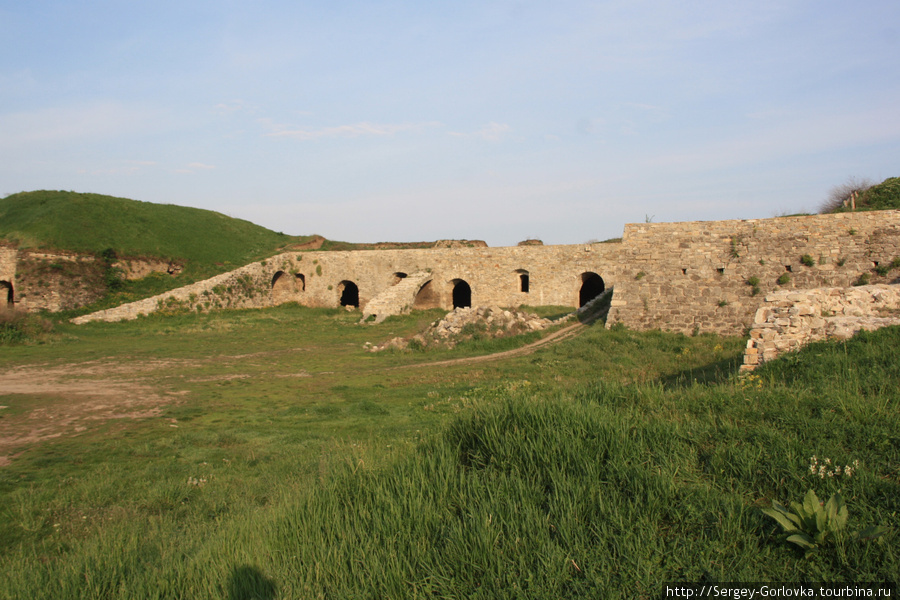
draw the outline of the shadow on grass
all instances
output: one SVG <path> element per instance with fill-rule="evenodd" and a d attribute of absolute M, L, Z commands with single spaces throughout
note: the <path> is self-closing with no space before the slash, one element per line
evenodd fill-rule
<path fill-rule="evenodd" d="M 659 382 L 667 389 L 679 389 L 689 387 L 696 384 L 706 385 L 723 383 L 727 381 L 737 373 L 743 361 L 743 353 L 739 355 L 717 361 L 698 367 L 683 370 L 660 378 Z"/>
<path fill-rule="evenodd" d="M 229 600 L 270 600 L 275 598 L 277 594 L 277 589 L 273 580 L 267 577 L 256 567 L 244 565 L 234 568 L 228 582 Z"/>

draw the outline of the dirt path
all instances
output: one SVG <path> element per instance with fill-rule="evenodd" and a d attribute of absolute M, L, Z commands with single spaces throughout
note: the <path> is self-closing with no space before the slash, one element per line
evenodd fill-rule
<path fill-rule="evenodd" d="M 559 330 L 537 341 L 520 348 L 479 356 L 430 362 L 425 362 L 390 368 L 386 370 L 395 370 L 428 367 L 434 367 L 469 364 L 473 364 L 504 359 L 531 354 L 539 348 L 557 343 L 576 336 L 582 332 L 589 324 L 577 323 Z"/>

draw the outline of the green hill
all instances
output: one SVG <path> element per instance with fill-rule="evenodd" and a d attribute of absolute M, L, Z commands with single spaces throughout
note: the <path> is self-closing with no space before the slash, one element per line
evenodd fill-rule
<path fill-rule="evenodd" d="M 244 220 L 237 219 L 212 211 L 166 204 L 158 204 L 102 195 L 61 191 L 35 191 L 15 194 L 0 200 L 0 238 L 17 243 L 21 248 L 47 248 L 97 254 L 111 248 L 120 256 L 137 257 L 156 257 L 184 262 L 188 270 L 205 271 L 213 266 L 240 265 L 271 254 L 288 244 L 304 241 L 300 238 L 272 231 Z"/>

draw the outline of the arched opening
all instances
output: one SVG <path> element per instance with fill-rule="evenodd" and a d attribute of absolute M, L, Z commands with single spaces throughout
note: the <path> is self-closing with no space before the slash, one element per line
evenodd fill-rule
<path fill-rule="evenodd" d="M 345 280 L 339 283 L 338 290 L 340 293 L 340 306 L 346 306 L 359 307 L 359 290 L 357 285 L 353 281 Z"/>
<path fill-rule="evenodd" d="M 583 306 L 601 294 L 605 291 L 605 286 L 603 280 L 598 274 L 591 272 L 586 272 L 581 275 L 582 283 L 579 295 L 579 307 Z"/>
<path fill-rule="evenodd" d="M 530 285 L 530 276 L 528 270 L 519 269 L 517 271 L 519 283 L 519 291 L 523 293 L 529 293 Z"/>
<path fill-rule="evenodd" d="M 404 272 L 396 272 L 392 274 L 392 285 L 395 285 L 404 279 L 408 276 L 408 274 Z"/>
<path fill-rule="evenodd" d="M 435 292 L 431 279 L 421 286 L 416 295 L 413 304 L 413 308 L 425 310 L 426 309 L 437 308 L 441 307 L 439 295 Z"/>
<path fill-rule="evenodd" d="M 295 277 L 296 281 L 297 288 L 301 291 L 305 291 L 305 276 L 301 273 L 297 273 Z"/>
<path fill-rule="evenodd" d="M 295 293 L 296 291 L 293 278 L 283 271 L 278 271 L 273 276 L 271 284 L 272 292 L 272 299 L 274 304 L 280 304 L 294 300 Z"/>
<path fill-rule="evenodd" d="M 7 308 L 12 308 L 14 301 L 14 294 L 12 284 L 7 281 L 0 281 L 0 309 Z"/>
<path fill-rule="evenodd" d="M 453 308 L 460 308 L 471 307 L 471 288 L 468 283 L 463 280 L 457 279 L 452 282 L 454 285 L 452 293 Z"/>

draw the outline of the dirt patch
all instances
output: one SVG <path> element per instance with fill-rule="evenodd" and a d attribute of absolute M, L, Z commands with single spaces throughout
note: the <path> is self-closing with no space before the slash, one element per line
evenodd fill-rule
<path fill-rule="evenodd" d="M 56 366 L 42 365 L 13 368 L 0 374 L 0 395 L 4 395 L 5 408 L 0 413 L 0 465 L 9 464 L 10 457 L 27 446 L 51 439 L 79 434 L 103 422 L 118 419 L 141 419 L 161 415 L 163 405 L 174 400 L 177 394 L 164 393 L 133 376 L 142 372 L 155 371 L 165 366 L 163 361 L 124 365 L 120 362 L 101 361 Z"/>

